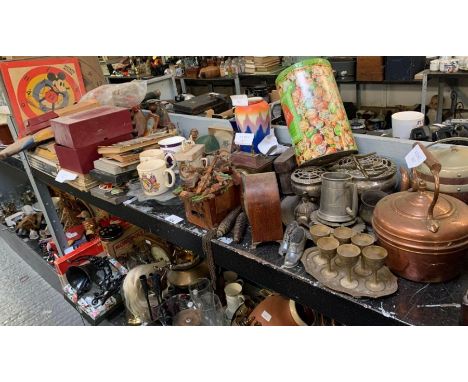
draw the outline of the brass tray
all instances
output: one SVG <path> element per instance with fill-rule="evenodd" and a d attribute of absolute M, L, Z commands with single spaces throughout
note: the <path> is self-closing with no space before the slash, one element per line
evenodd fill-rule
<path fill-rule="evenodd" d="M 365 282 L 372 276 L 361 276 L 355 273 L 353 268 L 353 276 L 359 283 L 357 287 L 353 289 L 349 289 L 345 288 L 340 284 L 340 280 L 347 275 L 346 269 L 337 265 L 335 261 L 336 257 L 332 259 L 332 263 L 338 274 L 333 278 L 325 278 L 320 271 L 328 265 L 319 265 L 312 259 L 319 254 L 318 247 L 313 247 L 305 250 L 301 260 L 305 268 L 306 272 L 330 289 L 348 294 L 354 297 L 364 297 L 377 298 L 395 293 L 398 290 L 397 277 L 385 266 L 378 270 L 378 278 L 385 283 L 385 289 L 378 292 L 372 291 L 365 287 Z"/>

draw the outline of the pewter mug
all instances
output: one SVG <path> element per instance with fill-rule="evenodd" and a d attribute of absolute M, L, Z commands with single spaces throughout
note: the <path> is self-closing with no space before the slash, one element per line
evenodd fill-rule
<path fill-rule="evenodd" d="M 318 213 L 318 217 L 327 221 L 339 223 L 344 223 L 355 219 L 358 211 L 358 194 L 357 185 L 352 182 L 353 177 L 345 173 L 335 172 L 328 172 L 321 175 L 322 180 L 320 206 Z"/>

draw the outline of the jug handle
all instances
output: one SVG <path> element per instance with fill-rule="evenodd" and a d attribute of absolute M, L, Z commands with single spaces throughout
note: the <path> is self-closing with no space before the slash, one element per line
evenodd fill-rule
<path fill-rule="evenodd" d="M 419 187 L 418 183 L 419 179 L 417 175 L 416 168 L 412 168 L 411 175 L 410 175 L 408 170 L 404 167 L 400 167 L 401 178 L 400 183 L 400 191 L 416 191 L 420 188 Z"/>
<path fill-rule="evenodd" d="M 352 194 L 352 208 L 348 207 L 346 207 L 346 212 L 353 218 L 357 216 L 358 208 L 358 194 L 357 185 L 353 182 L 348 182 L 347 185 L 351 190 Z"/>
<path fill-rule="evenodd" d="M 439 196 L 440 184 L 440 177 L 441 165 L 425 146 L 419 143 L 415 143 L 413 146 L 414 148 L 417 144 L 426 156 L 426 160 L 424 162 L 430 170 L 434 178 L 434 195 L 431 203 L 428 209 L 427 218 L 427 226 L 428 230 L 434 233 L 437 232 L 440 226 L 438 221 L 434 217 L 433 212 Z M 418 173 L 414 172 L 416 178 Z"/>
<path fill-rule="evenodd" d="M 400 191 L 407 191 L 410 187 L 410 178 L 409 173 L 407 169 L 403 167 L 401 167 L 399 168 L 401 176 L 400 185 Z"/>

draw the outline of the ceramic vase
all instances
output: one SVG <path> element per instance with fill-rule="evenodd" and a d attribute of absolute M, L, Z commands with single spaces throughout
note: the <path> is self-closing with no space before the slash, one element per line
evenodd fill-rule
<path fill-rule="evenodd" d="M 258 145 L 266 136 L 270 134 L 270 112 L 268 103 L 264 101 L 261 97 L 253 97 L 248 99 L 248 106 L 237 106 L 235 109 L 235 118 L 238 130 L 242 133 L 250 133 L 254 134 L 253 145 L 252 146 L 241 146 L 241 150 L 247 152 L 251 152 L 253 147 L 254 153 L 259 153 Z"/>

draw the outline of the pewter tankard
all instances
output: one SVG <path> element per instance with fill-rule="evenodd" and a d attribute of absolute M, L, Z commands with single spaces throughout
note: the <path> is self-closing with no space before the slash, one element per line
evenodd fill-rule
<path fill-rule="evenodd" d="M 358 211 L 358 198 L 357 185 L 352 182 L 352 176 L 344 173 L 334 172 L 327 172 L 321 175 L 322 182 L 321 191 L 320 208 L 318 212 L 318 216 L 320 219 L 336 223 L 345 223 L 355 219 Z"/>

